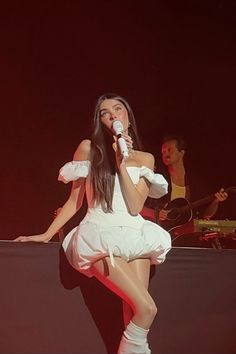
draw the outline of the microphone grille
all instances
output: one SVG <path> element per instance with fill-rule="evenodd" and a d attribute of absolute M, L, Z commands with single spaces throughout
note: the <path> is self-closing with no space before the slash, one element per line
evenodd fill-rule
<path fill-rule="evenodd" d="M 123 126 L 121 122 L 119 120 L 115 120 L 114 122 L 113 120 L 112 126 L 115 132 L 121 132 L 123 130 Z"/>

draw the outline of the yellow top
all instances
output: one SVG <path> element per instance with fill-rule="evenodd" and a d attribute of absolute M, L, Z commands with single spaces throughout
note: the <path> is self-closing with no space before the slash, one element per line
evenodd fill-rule
<path fill-rule="evenodd" d="M 178 198 L 185 198 L 186 196 L 186 187 L 184 186 L 179 186 L 175 184 L 172 182 L 171 181 L 172 188 L 171 197 L 171 201 Z"/>

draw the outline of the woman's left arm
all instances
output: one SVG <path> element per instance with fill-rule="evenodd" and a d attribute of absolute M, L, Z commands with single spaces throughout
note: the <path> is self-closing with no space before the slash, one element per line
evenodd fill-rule
<path fill-rule="evenodd" d="M 129 175 L 127 171 L 125 160 L 123 160 L 119 167 L 119 178 L 122 192 L 129 211 L 131 215 L 136 215 L 141 212 L 142 209 L 149 192 L 150 183 L 146 179 L 142 177 L 139 181 L 137 185 L 134 184 Z M 154 166 L 154 158 L 152 154 L 148 153 L 142 153 L 142 157 L 140 161 L 140 165 L 143 165 L 153 170 Z"/>

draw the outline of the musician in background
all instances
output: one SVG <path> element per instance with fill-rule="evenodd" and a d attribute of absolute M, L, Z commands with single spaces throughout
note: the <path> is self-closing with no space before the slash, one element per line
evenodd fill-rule
<path fill-rule="evenodd" d="M 148 219 L 153 220 L 161 224 L 166 220 L 168 213 L 167 203 L 178 198 L 184 198 L 188 201 L 195 202 L 192 198 L 194 190 L 196 186 L 193 187 L 191 178 L 188 171 L 186 169 L 184 159 L 186 151 L 186 143 L 180 136 L 168 136 L 163 139 L 161 148 L 162 160 L 166 168 L 166 176 L 165 176 L 169 183 L 168 194 L 158 200 L 157 204 L 155 200 L 148 199 L 142 211 L 142 216 Z M 215 193 L 212 201 L 207 205 L 203 205 L 203 208 L 193 211 L 193 216 L 197 216 L 203 219 L 210 219 L 214 216 L 218 209 L 219 203 L 225 201 L 228 196 L 223 187 L 217 192 Z"/>

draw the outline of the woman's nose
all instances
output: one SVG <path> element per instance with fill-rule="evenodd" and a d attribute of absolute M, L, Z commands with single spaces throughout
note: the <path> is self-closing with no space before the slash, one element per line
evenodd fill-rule
<path fill-rule="evenodd" d="M 111 113 L 110 118 L 111 121 L 115 120 L 116 119 L 117 119 L 116 115 L 113 113 Z"/>

